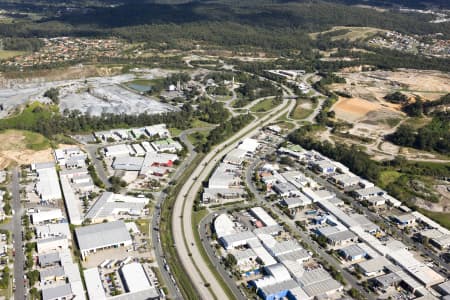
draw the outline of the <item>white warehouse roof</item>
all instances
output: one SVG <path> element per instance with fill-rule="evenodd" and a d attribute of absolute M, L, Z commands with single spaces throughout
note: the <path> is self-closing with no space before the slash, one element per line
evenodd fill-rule
<path fill-rule="evenodd" d="M 238 147 L 238 149 L 244 150 L 250 153 L 254 153 L 258 147 L 259 143 L 256 139 L 246 138 L 248 139 L 244 139 Z"/>
<path fill-rule="evenodd" d="M 123 266 L 120 270 L 121 274 L 122 274 L 127 291 L 132 293 L 141 291 L 149 289 L 152 287 L 150 284 L 146 274 L 141 264 L 137 262 L 134 262 Z"/>
<path fill-rule="evenodd" d="M 265 226 L 269 226 L 278 225 L 278 223 L 261 207 L 253 207 L 255 208 L 251 208 L 250 210 L 254 216 L 260 220 Z"/>
<path fill-rule="evenodd" d="M 218 239 L 224 236 L 231 235 L 236 233 L 236 231 L 234 228 L 234 224 L 227 214 L 221 214 L 215 219 L 214 224 L 214 228 Z"/>

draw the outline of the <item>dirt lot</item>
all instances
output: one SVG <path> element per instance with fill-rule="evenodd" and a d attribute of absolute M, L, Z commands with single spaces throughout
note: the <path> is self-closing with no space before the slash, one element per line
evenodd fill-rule
<path fill-rule="evenodd" d="M 393 110 L 382 106 L 380 102 L 370 101 L 360 98 L 348 98 L 340 97 L 339 100 L 332 108 L 335 112 L 337 118 L 350 122 L 360 121 L 371 112 L 374 112 L 384 110 Z"/>
<path fill-rule="evenodd" d="M 52 150 L 49 146 L 47 149 L 37 150 L 28 149 L 27 146 L 29 147 L 38 144 L 31 144 L 27 141 L 26 132 L 15 130 L 9 130 L 4 132 L 0 133 L 0 139 L 3 143 L 0 143 L 0 169 L 5 168 L 11 165 L 20 164 L 29 164 L 33 162 L 43 162 L 50 161 L 53 159 Z M 30 136 L 34 138 L 34 142 L 41 144 L 43 142 L 38 140 L 44 137 L 34 134 Z"/>
<path fill-rule="evenodd" d="M 336 119 L 348 122 L 354 126 L 345 133 L 364 138 L 368 138 L 372 141 L 366 143 L 367 151 L 377 159 L 391 158 L 400 153 L 410 158 L 428 160 L 439 159 L 434 155 L 424 156 L 424 153 L 405 153 L 405 149 L 393 145 L 383 140 L 384 136 L 393 132 L 406 119 L 406 115 L 401 111 L 401 106 L 384 101 L 384 96 L 397 91 L 413 96 L 419 95 L 425 100 L 432 101 L 450 92 L 450 74 L 434 71 L 411 70 L 403 69 L 396 71 L 373 71 L 361 72 L 356 70 L 341 71 L 338 75 L 346 79 L 346 83 L 331 85 L 331 89 L 349 94 L 351 98 L 340 97 L 338 101 L 332 108 L 336 115 Z M 353 138 L 341 138 L 350 143 L 360 143 Z"/>
<path fill-rule="evenodd" d="M 401 69 L 397 71 L 387 71 L 351 72 L 344 72 L 338 74 L 346 79 L 346 84 L 333 84 L 332 89 L 349 93 L 354 97 L 358 97 L 367 100 L 377 100 L 384 104 L 390 105 L 383 100 L 384 96 L 395 91 L 400 91 L 410 96 L 416 95 L 421 97 L 426 100 L 434 100 L 450 92 L 450 74 L 436 71 Z"/>

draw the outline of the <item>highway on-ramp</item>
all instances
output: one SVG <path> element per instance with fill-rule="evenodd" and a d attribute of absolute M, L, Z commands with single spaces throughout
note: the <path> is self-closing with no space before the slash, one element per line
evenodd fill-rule
<path fill-rule="evenodd" d="M 254 121 L 241 130 L 232 137 L 218 146 L 206 156 L 185 182 L 177 196 L 173 209 L 172 218 L 172 232 L 178 256 L 184 268 L 201 299 L 228 299 L 229 297 L 222 286 L 208 266 L 208 264 L 203 258 L 200 252 L 202 245 L 196 243 L 194 230 L 192 227 L 192 213 L 194 201 L 202 185 L 222 157 L 237 146 L 238 142 L 242 139 L 252 136 L 262 127 L 269 124 L 294 108 L 296 103 L 294 100 L 285 100 L 282 104 L 263 117 Z M 239 294 L 234 296 L 238 298 Z"/>

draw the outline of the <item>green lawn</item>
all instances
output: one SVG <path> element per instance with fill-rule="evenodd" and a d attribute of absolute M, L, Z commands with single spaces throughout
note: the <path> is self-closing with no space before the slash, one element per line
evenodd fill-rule
<path fill-rule="evenodd" d="M 258 102 L 257 104 L 253 105 L 250 109 L 250 111 L 255 113 L 258 112 L 266 112 L 274 108 L 280 104 L 281 103 L 278 103 L 274 102 L 274 99 L 270 98 Z"/>
<path fill-rule="evenodd" d="M 297 120 L 301 120 L 306 118 L 315 110 L 311 109 L 307 109 L 300 106 L 306 101 L 310 101 L 307 99 L 298 99 L 297 102 L 295 109 L 291 112 L 290 117 L 293 119 Z"/>
<path fill-rule="evenodd" d="M 391 183 L 396 181 L 402 174 L 396 171 L 390 170 L 386 171 L 381 172 L 381 173 L 378 180 L 379 182 L 377 183 L 381 186 L 379 187 L 385 188 Z"/>
<path fill-rule="evenodd" d="M 183 130 L 176 128 L 169 128 L 169 133 L 170 131 L 171 136 L 175 137 L 180 135 L 180 134 Z"/>
<path fill-rule="evenodd" d="M 26 148 L 37 151 L 47 149 L 51 147 L 50 141 L 46 138 L 40 134 L 28 131 L 23 131 L 23 134 L 25 138 L 25 142 Z"/>
<path fill-rule="evenodd" d="M 138 79 L 128 82 L 125 83 L 126 85 L 131 84 L 133 84 L 145 86 L 151 86 L 153 82 L 152 80 L 144 79 Z"/>
<path fill-rule="evenodd" d="M 191 123 L 191 127 L 194 128 L 198 128 L 209 127 L 213 126 L 213 124 L 199 120 L 200 119 L 193 119 L 193 121 Z"/>

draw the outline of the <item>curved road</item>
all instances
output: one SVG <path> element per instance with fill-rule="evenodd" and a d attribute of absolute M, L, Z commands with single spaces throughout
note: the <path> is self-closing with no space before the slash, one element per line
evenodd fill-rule
<path fill-rule="evenodd" d="M 155 258 L 157 262 L 165 284 L 169 291 L 170 297 L 174 299 L 182 299 L 181 293 L 173 276 L 168 269 L 165 268 L 164 253 L 160 240 L 159 226 L 160 220 L 160 209 L 162 204 L 166 198 L 167 194 L 161 192 L 157 200 L 157 201 L 150 226 L 150 233 L 152 237 L 152 242 L 155 253 Z M 186 146 L 188 153 L 187 157 L 177 169 L 171 179 L 172 182 L 177 180 L 189 165 L 190 165 L 197 154 L 194 149 L 194 147 L 188 138 L 188 135 L 194 133 L 194 132 L 210 130 L 212 128 L 191 128 L 193 129 L 184 130 L 179 136 L 182 143 Z"/>
<path fill-rule="evenodd" d="M 253 135 L 262 127 L 278 118 L 295 107 L 295 101 L 288 100 L 273 111 L 262 118 L 248 125 L 228 140 L 217 146 L 214 150 L 207 154 L 200 164 L 193 172 L 181 189 L 180 193 L 177 196 L 175 204 L 173 208 L 172 221 L 173 235 L 178 255 L 194 286 L 202 299 L 228 299 L 227 295 L 215 276 L 201 256 L 199 249 L 203 245 L 198 245 L 195 241 L 195 235 L 192 226 L 192 211 L 197 192 L 201 187 L 203 181 L 207 179 L 210 173 L 225 154 L 234 149 L 239 142 L 232 142 L 238 138 L 241 139 L 249 137 Z M 204 285 L 208 283 L 209 287 Z"/>

